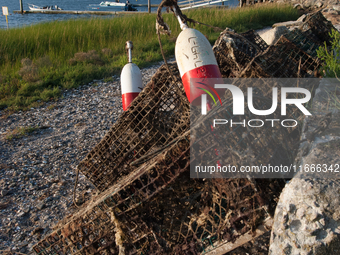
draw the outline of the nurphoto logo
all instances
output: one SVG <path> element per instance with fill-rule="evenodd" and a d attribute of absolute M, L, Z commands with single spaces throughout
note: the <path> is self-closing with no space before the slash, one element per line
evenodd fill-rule
<path fill-rule="evenodd" d="M 287 105 L 294 105 L 301 110 L 304 115 L 311 115 L 311 113 L 302 105 L 308 102 L 311 98 L 311 93 L 307 89 L 295 87 L 281 87 L 281 115 L 284 116 L 286 115 L 286 111 Z M 244 115 L 245 103 L 245 98 L 243 93 L 241 89 L 234 85 L 228 84 L 215 84 L 213 89 L 212 87 L 210 87 L 214 92 L 222 104 L 221 99 L 214 88 L 218 89 L 229 89 L 232 95 L 233 99 L 233 115 Z M 273 86 L 272 91 L 272 105 L 270 109 L 264 110 L 259 110 L 254 108 L 253 101 L 253 88 L 248 86 L 247 91 L 247 99 L 248 107 L 249 111 L 255 115 L 264 116 L 269 115 L 275 112 L 277 108 L 278 102 L 278 88 Z M 207 95 L 202 93 L 201 98 L 201 114 L 206 116 L 207 112 Z M 304 98 L 287 98 L 287 93 L 298 93 L 306 95 Z M 213 100 L 216 106 L 216 101 L 212 94 L 208 90 L 201 88 L 199 88 L 207 93 Z"/>

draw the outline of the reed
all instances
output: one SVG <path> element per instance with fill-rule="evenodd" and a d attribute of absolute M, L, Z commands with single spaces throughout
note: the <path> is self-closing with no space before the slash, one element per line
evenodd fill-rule
<path fill-rule="evenodd" d="M 0 109 L 18 110 L 36 106 L 45 101 L 52 100 L 58 97 L 63 89 L 73 88 L 96 79 L 106 78 L 119 74 L 126 61 L 124 49 L 126 40 L 131 40 L 134 44 L 133 61 L 142 68 L 162 59 L 155 29 L 156 14 L 139 14 L 109 18 L 74 19 L 37 24 L 30 26 L 0 31 Z M 250 29 L 257 29 L 280 21 L 295 20 L 298 16 L 298 12 L 289 5 L 282 5 L 268 4 L 257 7 L 229 9 L 225 8 L 206 8 L 187 11 L 185 13 L 188 17 L 223 29 L 228 27 L 240 32 Z M 180 31 L 177 21 L 172 14 L 163 14 L 164 18 L 171 28 L 172 33 L 170 37 L 162 36 L 162 43 L 165 54 L 169 57 L 174 55 L 175 40 Z M 220 33 L 211 28 L 199 25 L 195 27 L 207 36 L 212 44 L 217 38 Z"/>

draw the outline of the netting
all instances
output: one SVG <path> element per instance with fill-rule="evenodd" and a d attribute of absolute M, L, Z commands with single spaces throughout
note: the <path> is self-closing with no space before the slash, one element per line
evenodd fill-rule
<path fill-rule="evenodd" d="M 213 48 L 222 76 L 227 78 L 240 77 L 243 70 L 256 56 L 262 53 L 265 47 L 261 44 L 262 40 L 256 40 L 255 34 L 251 32 L 247 33 L 247 38 L 251 38 L 252 42 L 247 40 L 246 37 L 226 29 L 225 32 L 224 30 L 216 41 Z M 258 41 L 260 45 L 255 44 Z"/>
<path fill-rule="evenodd" d="M 170 146 L 156 157 L 127 176 L 123 181 L 104 192 L 87 206 L 74 215 L 59 224 L 59 228 L 33 248 L 37 254 L 118 254 L 119 250 L 123 250 L 128 254 L 188 254 L 196 254 L 212 248 L 214 244 L 222 240 L 231 241 L 254 228 L 268 216 L 268 209 L 275 206 L 275 202 L 271 199 L 278 196 L 285 181 L 270 181 L 262 180 L 258 182 L 246 179 L 218 179 L 214 180 L 190 179 L 188 172 L 189 164 L 189 132 L 180 137 Z"/>
<path fill-rule="evenodd" d="M 225 77 L 230 78 L 238 77 L 257 78 L 264 77 L 271 78 L 269 77 L 283 78 L 312 77 L 316 76 L 315 73 L 318 69 L 320 64 L 317 58 L 311 56 L 297 46 L 298 38 L 293 33 L 289 36 L 295 39 L 296 44 L 293 43 L 284 36 L 281 37 L 276 44 L 267 48 L 262 46 L 261 40 L 255 40 L 249 41 L 244 37 L 229 31 L 224 31 L 216 42 L 214 47 L 214 51 L 218 63 L 220 67 L 221 74 Z M 254 33 L 250 32 L 245 35 L 249 38 L 254 38 L 254 36 L 248 36 Z M 316 47 L 312 49 L 313 51 L 313 55 L 315 56 Z M 255 44 L 257 42 L 261 45 Z"/>
<path fill-rule="evenodd" d="M 281 100 L 280 87 L 296 87 L 292 79 L 284 80 L 280 83 L 272 79 L 230 79 L 225 83 L 235 85 L 245 93 L 248 87 L 252 87 L 253 101 L 252 99 L 253 107 L 258 110 L 266 110 L 271 108 L 272 104 L 272 97 L 273 83 L 278 90 L 278 107 L 275 112 L 269 116 L 259 116 L 254 114 L 249 111 L 247 100 L 245 100 L 245 115 L 233 115 L 233 97 L 229 89 L 222 99 L 222 104 L 214 107 L 209 112 L 207 116 L 201 116 L 200 109 L 192 109 L 192 113 L 191 136 L 192 140 L 191 149 L 191 164 L 195 166 L 215 166 L 217 161 L 221 166 L 235 166 L 235 169 L 239 169 L 243 166 L 272 166 L 289 165 L 293 163 L 296 148 L 294 146 L 299 139 L 300 133 L 300 125 L 293 126 L 289 128 L 281 126 L 279 122 L 267 122 L 267 118 L 279 120 L 282 120 L 280 104 Z M 285 119 L 295 120 L 301 124 L 305 116 L 297 107 L 289 106 L 286 113 Z M 268 174 L 264 175 L 250 173 L 248 177 L 257 178 L 291 178 L 293 174 L 272 175 Z M 225 174 L 221 172 L 213 175 L 217 178 L 239 178 L 244 177 L 244 173 Z M 228 124 L 216 125 L 212 130 L 211 125 L 215 120 L 226 120 Z M 207 171 L 206 173 L 196 173 L 201 178 L 208 178 L 212 175 Z M 306 82 L 299 84 L 300 88 L 310 84 Z M 252 128 L 249 126 L 261 126 L 261 128 Z"/>
<path fill-rule="evenodd" d="M 321 10 L 317 12 L 308 16 L 307 15 L 306 21 L 302 24 L 300 28 L 303 32 L 309 30 L 313 33 L 313 37 L 318 40 L 322 45 L 324 41 L 325 42 L 328 46 L 332 40 L 330 36 L 330 34 L 332 30 L 336 30 L 335 28 L 330 21 L 329 21 L 322 15 Z"/>
<path fill-rule="evenodd" d="M 243 36 L 243 37 L 247 39 L 247 40 L 255 45 L 257 45 L 262 52 L 266 50 L 268 48 L 268 44 L 253 30 L 249 30 L 249 31 L 240 34 Z"/>
<path fill-rule="evenodd" d="M 285 52 L 287 53 L 287 56 L 292 64 L 293 64 L 295 73 L 296 73 L 296 77 L 318 77 L 317 73 L 319 69 L 321 63 L 317 57 L 313 57 L 308 54 L 304 51 L 302 50 L 294 44 L 283 35 L 280 38 L 276 43 L 277 44 L 274 45 L 278 47 L 278 51 Z M 292 77 L 288 74 L 284 75 L 287 77 Z"/>
<path fill-rule="evenodd" d="M 131 105 L 128 111 L 124 112 L 117 122 L 116 122 L 105 136 L 91 151 L 79 165 L 78 168 L 101 192 L 112 186 L 118 180 L 136 169 L 136 166 L 129 164 L 132 162 L 155 149 L 166 145 L 175 138 L 189 129 L 189 104 L 181 84 L 175 83 L 173 79 L 164 66 L 162 66 Z M 179 78 L 178 70 L 173 63 L 170 67 L 173 73 Z"/>
<path fill-rule="evenodd" d="M 301 32 L 301 30 L 297 29 L 293 29 L 295 30 L 290 31 L 284 35 L 287 39 L 293 43 L 299 48 L 311 56 L 315 58 L 317 57 L 317 53 L 316 50 L 322 45 L 320 41 L 314 36 L 311 30 L 306 30 L 305 32 Z"/>

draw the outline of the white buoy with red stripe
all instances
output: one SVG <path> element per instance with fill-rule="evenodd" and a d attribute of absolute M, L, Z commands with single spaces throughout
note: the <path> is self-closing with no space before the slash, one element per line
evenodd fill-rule
<path fill-rule="evenodd" d="M 201 95 L 206 93 L 206 90 L 213 91 L 215 95 L 217 92 L 214 88 L 214 83 L 223 83 L 223 81 L 217 62 L 210 44 L 206 37 L 199 31 L 188 27 L 181 19 L 176 11 L 176 8 L 172 8 L 175 10 L 175 14 L 180 24 L 182 31 L 177 38 L 175 49 L 175 55 L 184 88 L 189 102 L 193 105 L 200 105 L 205 103 L 208 109 L 212 108 L 210 99 L 203 100 L 201 101 Z M 196 78 L 194 83 L 189 80 L 192 78 Z M 219 154 L 217 149 L 214 150 L 217 156 Z M 218 160 L 216 165 L 220 166 L 220 161 Z M 215 78 L 210 80 L 206 78 Z M 212 131 L 215 129 L 211 126 Z"/>
<path fill-rule="evenodd" d="M 125 65 L 122 70 L 120 79 L 121 81 L 121 86 L 122 98 L 123 110 L 126 111 L 129 107 L 132 102 L 138 95 L 141 91 L 142 87 L 142 77 L 141 72 L 137 65 L 133 63 L 132 62 L 132 53 L 133 45 L 131 41 L 127 41 L 126 44 L 126 48 L 128 52 L 128 64 Z"/>
<path fill-rule="evenodd" d="M 207 93 L 202 90 L 196 87 L 202 87 L 202 83 L 190 85 L 190 78 L 209 78 L 222 79 L 222 77 L 218 65 L 211 46 L 208 40 L 202 33 L 195 29 L 190 28 L 183 22 L 176 12 L 175 13 L 181 26 L 182 31 L 179 35 L 176 41 L 175 52 L 175 56 L 185 91 L 190 103 L 194 105 L 200 105 L 200 95 Z M 209 87 L 209 90 L 216 92 L 212 84 L 205 82 L 205 85 Z"/>

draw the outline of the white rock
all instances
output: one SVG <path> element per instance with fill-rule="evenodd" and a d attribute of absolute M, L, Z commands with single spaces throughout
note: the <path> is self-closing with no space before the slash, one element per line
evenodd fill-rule
<path fill-rule="evenodd" d="M 273 255 L 302 254 L 312 254 L 316 255 L 331 254 L 340 254 L 340 240 L 338 236 L 340 225 L 340 220 L 333 218 L 333 214 L 340 211 L 340 201 L 339 197 L 340 189 L 340 180 L 304 178 L 295 177 L 286 186 L 281 194 L 280 199 L 275 212 L 274 221 L 271 237 L 269 254 Z M 304 188 L 310 184 L 314 185 L 309 191 Z M 296 207 L 297 210 L 291 210 L 287 211 L 287 207 L 291 208 Z"/>
<path fill-rule="evenodd" d="M 289 30 L 284 26 L 279 26 L 281 27 L 276 27 L 265 32 L 261 34 L 260 35 L 265 42 L 269 45 L 272 45 L 276 43 L 276 42 L 280 37 L 282 35 L 288 32 Z"/>

